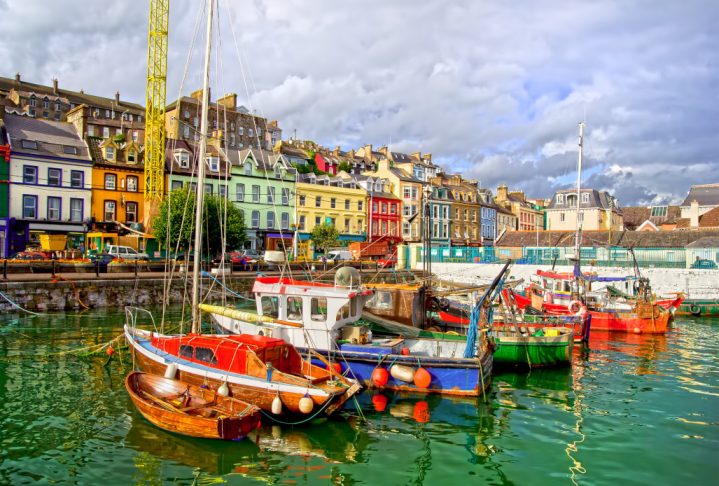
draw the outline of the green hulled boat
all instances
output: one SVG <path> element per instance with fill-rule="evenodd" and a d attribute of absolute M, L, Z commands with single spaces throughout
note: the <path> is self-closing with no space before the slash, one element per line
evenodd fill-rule
<path fill-rule="evenodd" d="M 712 317 L 719 316 L 719 300 L 715 299 L 714 300 L 706 299 L 685 299 L 676 311 L 675 315 L 689 315 L 705 317 Z"/>
<path fill-rule="evenodd" d="M 522 331 L 518 328 L 505 327 L 494 332 L 496 347 L 494 355 L 494 362 L 496 366 L 545 367 L 570 365 L 574 342 L 574 334 L 572 328 L 554 327 L 532 333 Z"/>

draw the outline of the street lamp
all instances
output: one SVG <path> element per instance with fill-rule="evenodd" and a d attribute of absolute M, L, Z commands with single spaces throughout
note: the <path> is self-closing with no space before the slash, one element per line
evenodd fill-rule
<path fill-rule="evenodd" d="M 432 249 L 431 216 L 430 200 L 433 190 L 432 185 L 428 185 L 423 188 L 424 201 L 424 205 L 423 209 L 424 213 L 422 222 L 425 227 L 425 248 L 424 269 L 427 274 L 428 282 L 428 288 L 431 288 L 431 247 Z"/>
<path fill-rule="evenodd" d="M 83 231 L 83 241 L 82 245 L 83 251 L 83 260 L 87 258 L 87 235 L 90 224 L 91 226 L 91 221 L 90 221 L 86 219 L 82 221 Z"/>

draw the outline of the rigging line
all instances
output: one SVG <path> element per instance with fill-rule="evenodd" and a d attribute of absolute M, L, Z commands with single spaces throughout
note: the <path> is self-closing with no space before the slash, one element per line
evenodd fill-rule
<path fill-rule="evenodd" d="M 27 313 L 36 316 L 44 316 L 48 314 L 45 314 L 37 313 L 26 309 L 22 307 L 18 304 L 16 303 L 7 296 L 4 293 L 0 292 L 0 296 L 4 299 L 14 307 Z"/>

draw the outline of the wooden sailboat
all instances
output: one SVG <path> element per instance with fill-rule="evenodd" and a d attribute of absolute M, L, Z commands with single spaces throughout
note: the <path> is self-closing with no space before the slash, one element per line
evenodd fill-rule
<path fill-rule="evenodd" d="M 139 372 L 130 372 L 125 381 L 125 386 L 133 402 L 142 415 L 149 421 L 162 429 L 194 437 L 231 440 L 239 440 L 260 426 L 261 410 L 256 406 L 236 398 L 224 396 L 212 390 L 196 386 L 177 380 Z"/>
<path fill-rule="evenodd" d="M 356 381 L 331 372 L 302 359 L 293 346 L 279 339 L 260 336 L 221 336 L 200 334 L 201 320 L 199 279 L 201 266 L 205 163 L 208 127 L 209 85 L 209 64 L 214 0 L 208 0 L 207 41 L 205 54 L 197 182 L 193 273 L 192 280 L 192 332 L 188 334 L 166 335 L 153 331 L 141 330 L 136 327 L 139 315 L 136 309 L 128 309 L 128 322 L 125 326 L 125 337 L 133 353 L 135 365 L 141 370 L 181 380 L 192 385 L 203 385 L 215 390 L 225 386 L 231 395 L 259 406 L 267 416 L 273 417 L 297 414 L 304 417 L 322 414 L 329 415 L 340 409 L 345 402 L 362 388 Z"/>

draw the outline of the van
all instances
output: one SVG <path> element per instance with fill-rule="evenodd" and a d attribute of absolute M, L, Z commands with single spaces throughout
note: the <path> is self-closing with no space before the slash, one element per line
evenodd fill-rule
<path fill-rule="evenodd" d="M 352 253 L 348 250 L 333 250 L 328 252 L 326 257 L 329 262 L 338 262 L 343 261 L 352 260 Z"/>
<path fill-rule="evenodd" d="M 148 260 L 149 256 L 145 253 L 139 253 L 134 249 L 130 247 L 126 246 L 114 245 L 107 245 L 105 249 L 105 253 L 126 260 Z"/>

